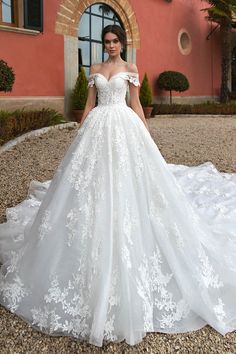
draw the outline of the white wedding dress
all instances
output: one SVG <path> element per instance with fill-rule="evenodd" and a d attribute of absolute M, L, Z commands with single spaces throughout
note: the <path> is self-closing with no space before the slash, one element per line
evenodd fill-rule
<path fill-rule="evenodd" d="M 236 174 L 219 173 L 210 162 L 194 167 L 166 163 L 147 129 L 134 111 L 128 107 L 125 100 L 128 84 L 139 85 L 138 75 L 122 71 L 108 80 L 100 73 L 89 76 L 89 86 L 96 85 L 98 92 L 98 105 L 88 115 L 62 160 L 52 180 L 41 183 L 37 181 L 31 182 L 27 198 L 16 206 L 7 209 L 7 222 L 0 225 L 0 252 L 2 265 L 0 275 L 0 303 L 14 313 L 21 317 L 37 329 L 52 335 L 64 335 L 86 340 L 95 345 L 102 346 L 104 340 L 117 342 L 124 340 L 131 345 L 140 342 L 147 332 L 177 333 L 196 330 L 208 324 L 222 334 L 236 329 Z"/>

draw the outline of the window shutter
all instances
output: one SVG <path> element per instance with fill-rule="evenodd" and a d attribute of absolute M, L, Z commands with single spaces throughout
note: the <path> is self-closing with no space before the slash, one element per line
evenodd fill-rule
<path fill-rule="evenodd" d="M 24 26 L 26 29 L 30 29 L 37 30 L 41 32 L 43 32 L 43 0 L 24 0 Z"/>

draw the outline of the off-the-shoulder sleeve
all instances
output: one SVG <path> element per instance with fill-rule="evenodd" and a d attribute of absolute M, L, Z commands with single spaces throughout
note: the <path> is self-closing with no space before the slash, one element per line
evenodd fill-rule
<path fill-rule="evenodd" d="M 139 78 L 139 74 L 138 73 L 134 73 L 130 72 L 132 73 L 128 73 L 128 78 L 129 82 L 135 85 L 136 86 L 140 86 Z"/>
<path fill-rule="evenodd" d="M 88 87 L 93 87 L 95 83 L 94 77 L 95 79 L 95 74 L 90 74 L 88 78 Z"/>

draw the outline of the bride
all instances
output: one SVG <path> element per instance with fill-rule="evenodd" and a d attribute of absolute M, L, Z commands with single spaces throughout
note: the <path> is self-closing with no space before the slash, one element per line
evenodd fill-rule
<path fill-rule="evenodd" d="M 89 93 L 84 115 L 78 133 L 67 151 L 52 180 L 43 182 L 31 181 L 27 199 L 14 207 L 6 209 L 7 222 L 0 225 L 0 253 L 2 266 L 0 273 L 0 303 L 39 330 L 52 335 L 72 336 L 101 347 L 104 340 L 118 342 L 124 340 L 131 345 L 139 343 L 147 332 L 177 333 L 197 330 L 208 324 L 223 334 L 236 330 L 236 175 L 219 173 L 210 162 L 194 167 L 167 165 L 150 134 L 138 97 L 139 78 L 136 66 L 122 60 L 120 54 L 125 42 L 125 33 L 120 27 L 113 25 L 104 28 L 102 35 L 103 44 L 109 56 L 106 62 L 92 66 L 89 78 Z M 126 103 L 126 94 L 129 87 L 131 108 Z M 97 93 L 98 105 L 94 107 Z"/>

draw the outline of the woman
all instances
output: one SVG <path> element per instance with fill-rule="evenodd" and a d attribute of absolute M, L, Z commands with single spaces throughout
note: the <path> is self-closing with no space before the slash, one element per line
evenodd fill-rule
<path fill-rule="evenodd" d="M 151 137 L 138 97 L 139 80 L 136 66 L 121 60 L 120 53 L 125 43 L 125 34 L 120 27 L 114 25 L 104 28 L 102 35 L 103 44 L 109 56 L 106 62 L 91 67 L 88 98 L 80 129 L 51 181 L 41 183 L 33 181 L 29 191 L 29 198 L 17 206 L 7 210 L 8 222 L 0 226 L 0 239 L 2 263 L 0 278 L 0 303 L 38 329 L 52 335 L 67 335 L 86 340 L 95 345 L 102 346 L 103 340 L 120 341 L 124 339 L 131 345 L 140 342 L 147 332 L 156 331 L 168 333 L 184 332 L 199 329 L 208 323 L 223 335 L 236 329 L 236 215 L 235 176 L 229 174 L 224 176 L 215 171 L 211 164 L 204 164 L 199 167 L 190 167 L 167 165 Z M 208 189 L 206 194 L 196 195 L 199 180 Z M 129 85 L 131 108 L 126 105 L 125 96 Z M 216 203 L 214 196 L 216 186 L 219 193 L 224 192 Z M 95 108 L 95 99 L 98 92 L 98 104 Z"/>

